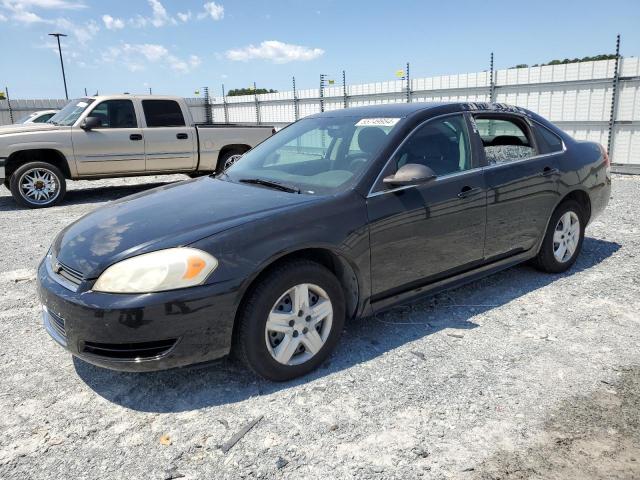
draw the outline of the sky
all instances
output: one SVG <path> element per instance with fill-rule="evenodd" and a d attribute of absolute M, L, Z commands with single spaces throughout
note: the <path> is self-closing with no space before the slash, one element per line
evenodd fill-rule
<path fill-rule="evenodd" d="M 322 73 L 339 83 L 344 68 L 348 84 L 392 80 L 396 72 L 410 62 L 412 78 L 488 70 L 490 52 L 494 52 L 496 68 L 615 52 L 615 34 L 622 34 L 622 55 L 640 56 L 640 0 L 564 0 L 525 2 L 494 0 L 475 1 L 331 0 L 212 0 L 0 0 L 0 87 L 8 87 L 12 98 L 65 98 L 56 42 L 48 33 L 66 33 L 62 46 L 70 98 L 98 92 L 102 93 L 152 93 L 190 96 L 208 86 L 213 97 L 221 95 L 221 84 L 229 88 L 247 88 L 255 82 L 259 87 L 290 91 L 293 75 L 298 88 L 317 88 Z"/>

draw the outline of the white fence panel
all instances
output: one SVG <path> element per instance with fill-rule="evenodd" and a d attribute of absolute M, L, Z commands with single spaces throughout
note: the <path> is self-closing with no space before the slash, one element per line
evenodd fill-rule
<path fill-rule="evenodd" d="M 614 60 L 500 70 L 495 72 L 495 101 L 520 106 L 536 112 L 554 122 L 577 139 L 589 139 L 607 145 L 613 90 Z M 226 97 L 226 107 L 221 97 L 211 99 L 211 111 L 214 122 L 253 123 L 258 122 L 281 127 L 296 120 L 300 118 L 320 112 L 321 107 L 320 90 L 314 88 L 297 90 L 295 96 L 293 91 L 287 91 L 256 95 L 250 95 Z M 635 56 L 621 59 L 611 158 L 615 163 L 640 165 L 640 59 Z M 471 101 L 489 102 L 491 80 L 489 71 L 422 78 L 411 78 L 411 102 Z M 407 102 L 407 84 L 404 79 L 380 82 L 350 85 L 346 86 L 348 107 Z M 11 100 L 14 119 L 37 110 L 63 107 L 64 100 Z M 322 100 L 325 112 L 343 108 L 345 103 L 343 86 L 333 84 L 324 88 Z M 206 119 L 205 103 L 203 98 L 186 99 L 195 121 L 202 122 Z M 0 101 L 0 124 L 10 123 L 6 101 Z"/>

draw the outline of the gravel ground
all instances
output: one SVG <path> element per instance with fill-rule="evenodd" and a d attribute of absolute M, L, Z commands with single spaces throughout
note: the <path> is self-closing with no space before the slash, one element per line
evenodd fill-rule
<path fill-rule="evenodd" d="M 64 205 L 44 211 L 17 210 L 5 188 L 0 189 L 0 223 L 3 231 L 0 264 L 0 479 L 86 478 L 114 479 L 125 478 L 384 478 L 539 479 L 640 478 L 640 177 L 615 176 L 612 200 L 607 211 L 588 228 L 582 255 L 571 272 L 557 276 L 542 274 L 523 265 L 418 303 L 348 324 L 337 352 L 317 373 L 282 385 L 255 379 L 232 361 L 194 368 L 148 374 L 127 374 L 104 370 L 73 359 L 49 338 L 41 326 L 35 287 L 35 268 L 55 235 L 66 224 L 106 202 L 182 176 L 73 183 Z M 227 452 L 222 446 L 254 419 L 258 422 Z"/>

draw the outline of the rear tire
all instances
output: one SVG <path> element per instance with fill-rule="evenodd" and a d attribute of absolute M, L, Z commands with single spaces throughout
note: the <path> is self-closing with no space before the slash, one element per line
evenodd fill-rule
<path fill-rule="evenodd" d="M 30 162 L 21 166 L 14 171 L 10 178 L 9 187 L 13 197 L 18 204 L 28 208 L 43 208 L 50 207 L 59 203 L 63 198 L 66 192 L 66 182 L 63 174 L 60 169 L 53 165 L 45 162 Z"/>
<path fill-rule="evenodd" d="M 250 291 L 240 310 L 234 340 L 234 353 L 246 366 L 259 376 L 276 381 L 286 381 L 308 373 L 318 367 L 331 353 L 339 341 L 345 320 L 345 302 L 342 287 L 334 275 L 322 265 L 306 260 L 296 260 L 273 269 Z"/>
<path fill-rule="evenodd" d="M 247 152 L 239 149 L 232 149 L 224 152 L 220 157 L 218 163 L 218 167 L 217 171 L 222 172 L 228 168 L 243 155 Z M 229 163 L 229 165 L 226 164 Z"/>
<path fill-rule="evenodd" d="M 580 203 L 574 200 L 566 200 L 559 205 L 551 216 L 539 253 L 533 260 L 534 266 L 542 271 L 550 273 L 560 273 L 569 269 L 575 262 L 582 248 L 586 223 L 584 211 Z"/>

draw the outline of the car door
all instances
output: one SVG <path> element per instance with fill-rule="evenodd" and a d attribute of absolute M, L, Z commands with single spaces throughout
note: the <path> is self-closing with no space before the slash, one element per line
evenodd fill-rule
<path fill-rule="evenodd" d="M 461 113 L 432 119 L 417 127 L 398 148 L 382 172 L 367 199 L 370 228 L 372 293 L 373 302 L 425 285 L 472 267 L 482 261 L 485 230 L 486 202 L 486 191 L 483 174 L 472 152 L 467 117 Z M 423 184 L 394 188 L 385 187 L 381 180 L 385 176 L 393 174 L 398 168 L 407 163 L 421 163 L 431 168 L 438 175 L 435 179 Z"/>
<path fill-rule="evenodd" d="M 145 155 L 142 131 L 137 122 L 134 106 L 132 100 L 122 99 L 99 101 L 86 117 L 97 117 L 100 121 L 100 126 L 87 131 L 78 126 L 72 127 L 72 140 L 74 153 L 77 164 L 77 168 L 79 176 L 145 172 Z"/>
<path fill-rule="evenodd" d="M 484 257 L 489 261 L 519 253 L 533 248 L 544 234 L 551 213 L 558 200 L 558 153 L 544 153 L 540 151 L 530 123 L 526 118 L 513 114 L 475 114 L 474 119 L 475 128 L 482 144 L 486 165 L 483 169 L 488 192 L 487 211 L 487 225 Z"/>
<path fill-rule="evenodd" d="M 189 171 L 195 169 L 196 165 L 197 141 L 195 137 L 195 129 L 186 125 L 185 118 L 179 103 L 174 100 L 164 99 L 150 99 L 141 101 L 145 120 L 144 132 L 146 157 L 146 171 Z"/>

